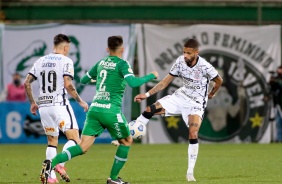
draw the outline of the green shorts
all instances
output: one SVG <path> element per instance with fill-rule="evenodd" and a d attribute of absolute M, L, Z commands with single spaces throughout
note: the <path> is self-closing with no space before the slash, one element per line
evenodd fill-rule
<path fill-rule="evenodd" d="M 104 113 L 92 111 L 88 111 L 87 115 L 86 116 L 85 124 L 82 133 L 82 135 L 92 136 L 96 136 L 97 137 L 103 133 L 104 129 L 107 129 L 113 139 L 117 140 L 126 138 L 130 136 L 130 133 L 127 121 L 123 114 L 121 113 Z"/>

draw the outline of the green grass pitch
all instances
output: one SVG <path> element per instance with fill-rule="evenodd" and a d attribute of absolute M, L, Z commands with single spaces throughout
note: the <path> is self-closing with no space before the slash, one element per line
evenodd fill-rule
<path fill-rule="evenodd" d="M 282 144 L 200 144 L 200 148 L 197 162 L 195 172 L 196 183 L 213 184 L 257 184 L 261 183 L 268 184 L 277 183 L 282 183 Z M 130 181 L 131 184 L 179 184 L 188 183 L 185 178 L 187 166 L 187 144 L 144 145 L 138 144 L 134 144 L 131 149 L 128 161 L 119 175 L 126 181 Z M 1 145 L 0 146 L 0 184 L 27 184 L 40 183 L 39 176 L 42 161 L 44 161 L 46 145 Z M 109 144 L 95 144 L 87 154 L 73 159 L 66 164 L 68 174 L 71 178 L 71 184 L 105 184 L 110 171 L 116 147 Z M 61 151 L 62 144 L 57 148 Z M 61 179 L 59 183 L 64 183 Z"/>

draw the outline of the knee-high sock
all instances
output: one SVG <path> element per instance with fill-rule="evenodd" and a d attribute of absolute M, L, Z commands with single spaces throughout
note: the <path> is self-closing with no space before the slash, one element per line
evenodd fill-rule
<path fill-rule="evenodd" d="M 141 114 L 137 119 L 137 120 L 142 122 L 143 124 L 147 125 L 149 121 L 149 119 L 148 119 Z"/>
<path fill-rule="evenodd" d="M 83 151 L 81 147 L 79 146 L 81 145 L 78 145 L 70 147 L 52 159 L 52 168 L 54 168 L 57 164 L 65 162 L 79 155 L 83 154 Z"/>
<path fill-rule="evenodd" d="M 192 174 L 194 173 L 194 169 L 196 162 L 198 154 L 199 147 L 198 140 L 196 139 L 192 139 L 191 138 L 190 143 L 188 147 L 188 168 L 187 173 Z"/>
<path fill-rule="evenodd" d="M 46 159 L 49 159 L 50 160 L 54 158 L 57 154 L 57 148 L 56 146 L 48 145 L 46 149 Z M 51 178 L 55 179 L 56 177 L 56 175 L 53 169 L 51 172 Z"/>
<path fill-rule="evenodd" d="M 127 160 L 128 153 L 130 149 L 130 146 L 128 146 L 120 145 L 117 150 L 114 161 L 110 175 L 110 178 L 114 180 L 117 179 L 119 173 L 122 168 Z"/>
<path fill-rule="evenodd" d="M 69 141 L 68 139 L 68 143 L 67 141 L 63 148 L 63 151 L 67 150 L 67 148 L 74 146 L 77 144 L 75 140 L 70 139 Z M 65 164 L 65 162 L 59 164 L 62 166 L 66 165 Z"/>

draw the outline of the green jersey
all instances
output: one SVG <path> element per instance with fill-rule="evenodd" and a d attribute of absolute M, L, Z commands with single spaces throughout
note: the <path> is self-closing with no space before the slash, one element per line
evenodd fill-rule
<path fill-rule="evenodd" d="M 126 85 L 126 81 L 132 83 L 132 79 L 137 82 L 139 86 L 156 77 L 152 74 L 143 77 L 141 81 L 136 79 L 141 79 L 141 78 L 135 78 L 132 70 L 130 64 L 126 61 L 116 56 L 109 56 L 102 59 L 89 70 L 81 80 L 82 83 L 86 83 L 83 81 L 88 81 L 92 79 L 96 80 L 96 94 L 93 99 L 90 110 L 98 112 L 110 112 L 112 113 L 117 112 L 121 112 L 121 108 L 122 100 Z M 88 80 L 84 79 L 87 78 Z"/>

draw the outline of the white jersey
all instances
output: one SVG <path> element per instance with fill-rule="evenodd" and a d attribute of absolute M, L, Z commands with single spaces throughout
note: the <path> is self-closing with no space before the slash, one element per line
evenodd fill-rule
<path fill-rule="evenodd" d="M 40 58 L 35 62 L 32 68 L 28 73 L 33 76 L 39 82 L 40 90 L 37 104 L 38 103 L 39 107 L 53 106 L 58 105 L 65 105 L 69 104 L 68 98 L 67 96 L 67 92 L 64 86 L 64 76 L 70 76 L 72 79 L 74 75 L 73 61 L 69 58 L 61 54 L 55 54 L 51 53 Z"/>
<path fill-rule="evenodd" d="M 174 92 L 175 95 L 183 97 L 184 99 L 191 100 L 199 104 L 204 108 L 206 107 L 208 98 L 208 85 L 210 81 L 211 80 L 216 77 L 217 77 L 218 73 L 216 69 L 202 57 L 198 56 L 196 65 L 192 66 L 194 67 L 189 67 L 186 63 L 184 59 L 184 56 L 180 56 L 176 61 L 172 67 L 170 71 L 170 75 L 182 77 L 183 81 L 183 86 Z"/>

